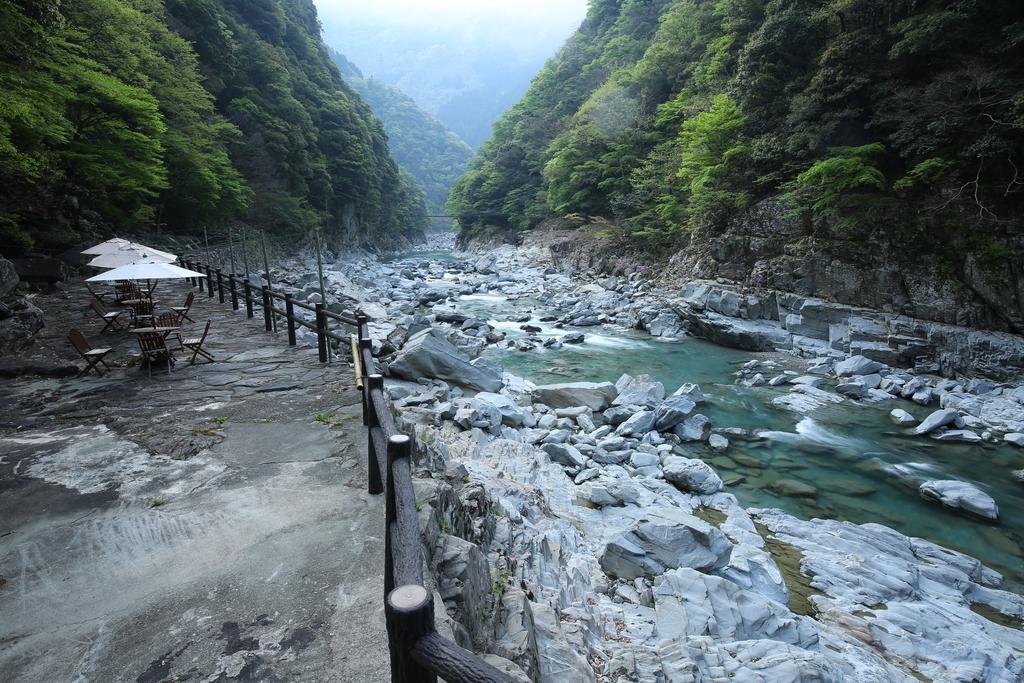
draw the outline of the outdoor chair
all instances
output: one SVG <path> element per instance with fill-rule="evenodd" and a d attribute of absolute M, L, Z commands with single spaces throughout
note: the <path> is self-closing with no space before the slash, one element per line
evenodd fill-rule
<path fill-rule="evenodd" d="M 118 319 L 122 311 L 107 312 L 99 300 L 95 299 L 91 301 L 91 308 L 103 319 L 106 324 L 100 331 L 101 334 L 107 332 L 108 329 L 114 331 L 119 331 L 124 329 Z"/>
<path fill-rule="evenodd" d="M 168 312 L 155 315 L 153 319 L 153 327 L 160 328 L 176 328 L 180 327 L 180 320 L 177 314 L 173 312 Z M 180 330 L 164 333 L 165 339 L 174 336 L 178 342 L 180 348 L 184 350 L 182 338 Z"/>
<path fill-rule="evenodd" d="M 130 304 L 133 326 L 138 327 L 149 325 L 153 320 L 154 306 L 151 300 L 144 298 L 139 298 L 136 304 Z"/>
<path fill-rule="evenodd" d="M 128 300 L 142 299 L 142 294 L 140 289 L 135 282 L 128 281 L 118 281 L 115 285 L 116 301 L 119 303 Z"/>
<path fill-rule="evenodd" d="M 102 377 L 104 373 L 99 366 L 100 364 L 109 371 L 110 369 L 103 359 L 112 349 L 108 348 L 92 348 L 82 333 L 77 329 L 72 329 L 69 334 L 69 341 L 87 364 L 85 368 L 79 372 L 79 376 L 85 375 L 91 370 L 95 370 L 98 376 Z"/>
<path fill-rule="evenodd" d="M 188 314 L 194 302 L 194 292 L 190 291 L 187 295 L 183 306 L 177 307 L 171 307 L 171 309 L 178 317 L 179 325 L 183 320 L 187 320 L 190 322 L 196 322 L 190 318 Z"/>
<path fill-rule="evenodd" d="M 101 292 L 96 290 L 90 283 L 86 281 L 85 285 L 90 294 L 100 303 L 104 303 L 104 299 L 108 294 L 108 292 Z"/>
<path fill-rule="evenodd" d="M 162 333 L 155 332 L 138 334 L 138 340 L 141 353 L 144 360 L 147 364 L 147 369 L 150 377 L 152 377 L 152 367 L 154 363 L 162 360 L 166 362 L 167 371 L 170 375 L 172 366 L 175 361 L 172 351 L 167 347 L 165 339 Z"/>
<path fill-rule="evenodd" d="M 203 356 L 209 362 L 216 361 L 212 354 L 202 348 L 209 331 L 212 322 L 208 320 L 205 325 L 204 330 L 201 336 L 197 338 L 187 338 L 181 341 L 184 348 L 194 351 L 189 363 L 194 364 L 196 360 L 197 356 Z"/>

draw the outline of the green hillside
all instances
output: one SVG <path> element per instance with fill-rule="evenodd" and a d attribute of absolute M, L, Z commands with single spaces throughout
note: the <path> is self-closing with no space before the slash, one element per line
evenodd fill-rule
<path fill-rule="evenodd" d="M 401 176 L 389 153 L 383 128 L 360 98 L 344 83 L 321 42 L 315 8 L 310 0 L 85 0 L 60 3 L 39 0 L 0 2 L 0 239 L 6 256 L 30 247 L 59 248 L 83 238 L 158 225 L 184 235 L 238 221 L 283 236 L 301 235 L 321 226 L 330 236 L 366 239 L 412 234 L 426 226 L 423 196 Z"/>
<path fill-rule="evenodd" d="M 503 117 L 464 177 L 456 184 L 449 205 L 467 236 L 490 230 L 512 235 L 553 216 L 607 224 L 609 231 L 648 246 L 682 247 L 695 235 L 714 235 L 762 199 L 775 198 L 816 237 L 873 238 L 955 255 L 970 247 L 983 258 L 1006 259 L 1021 243 L 1024 201 L 1024 4 L 1013 0 L 674 0 L 593 0 L 583 27 L 534 80 L 528 94 Z"/>
<path fill-rule="evenodd" d="M 434 117 L 417 105 L 413 99 L 395 87 L 373 78 L 364 78 L 362 72 L 343 55 L 331 49 L 331 55 L 346 80 L 359 94 L 384 125 L 392 153 L 399 166 L 410 173 L 424 190 L 429 214 L 436 216 L 442 214 L 451 186 L 468 168 L 473 152 L 469 146 Z M 434 218 L 431 223 L 435 229 L 451 229 L 450 219 Z"/>

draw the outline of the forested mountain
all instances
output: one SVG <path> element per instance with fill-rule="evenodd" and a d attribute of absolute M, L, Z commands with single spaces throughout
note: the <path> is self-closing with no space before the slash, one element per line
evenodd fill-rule
<path fill-rule="evenodd" d="M 316 12 L 311 0 L 83 0 L 59 3 L 48 0 L 10 0 L 0 3 L 0 238 L 5 256 L 30 247 L 65 247 L 87 233 L 97 235 L 159 224 L 169 231 L 187 234 L 239 220 L 282 236 L 304 235 L 320 226 L 331 236 L 379 237 L 414 232 L 426 226 L 424 197 L 401 173 L 389 154 L 383 126 L 341 78 L 320 39 Z"/>
<path fill-rule="evenodd" d="M 908 255 L 940 254 L 939 267 L 963 268 L 967 252 L 979 261 L 1012 264 L 1021 246 L 1024 200 L 1024 3 L 1011 0 L 592 0 L 586 23 L 535 79 L 527 95 L 502 118 L 468 173 L 456 185 L 449 204 L 467 235 L 489 228 L 509 233 L 531 228 L 550 216 L 595 222 L 638 243 L 671 249 L 715 238 L 737 222 L 765 215 L 766 200 L 779 209 L 773 215 L 804 226 L 791 250 L 819 239 L 847 241 L 851 249 L 871 249 L 882 243 L 901 245 Z"/>
<path fill-rule="evenodd" d="M 413 99 L 397 88 L 372 77 L 366 79 L 362 72 L 343 55 L 335 50 L 330 50 L 331 56 L 341 71 L 344 78 L 359 94 L 384 125 L 391 151 L 397 163 L 417 181 L 425 192 L 428 212 L 434 216 L 442 215 L 451 186 L 467 170 L 473 151 L 469 146 L 434 117 L 419 107 Z M 430 221 L 435 229 L 451 230 L 451 219 L 434 218 Z"/>

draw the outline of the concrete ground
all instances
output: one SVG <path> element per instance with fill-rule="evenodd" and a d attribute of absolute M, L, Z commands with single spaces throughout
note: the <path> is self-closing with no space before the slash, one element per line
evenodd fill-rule
<path fill-rule="evenodd" d="M 348 363 L 319 364 L 314 350 L 288 347 L 283 333 L 264 333 L 262 321 L 197 295 L 192 317 L 200 324 L 212 318 L 210 349 L 219 360 L 148 377 L 133 358 L 134 338 L 126 334 L 100 335 L 84 289 L 76 286 L 66 295 L 39 296 L 35 302 L 48 312 L 48 328 L 23 360 L 56 366 L 75 358 L 66 341 L 67 328 L 78 326 L 95 346 L 113 346 L 114 371 L 104 378 L 21 377 L 0 384 L 0 681 L 380 681 L 389 679 L 383 612 L 383 499 L 366 494 L 365 435 L 361 425 L 359 399 Z M 177 305 L 188 287 L 161 284 L 164 306 Z"/>

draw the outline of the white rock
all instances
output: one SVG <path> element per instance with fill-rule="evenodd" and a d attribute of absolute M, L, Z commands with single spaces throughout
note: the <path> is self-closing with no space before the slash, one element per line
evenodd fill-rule
<path fill-rule="evenodd" d="M 985 519 L 994 520 L 998 519 L 998 507 L 993 499 L 973 484 L 956 480 L 934 480 L 923 483 L 919 488 L 919 492 L 924 499 L 941 502 L 945 507 L 961 510 Z"/>
<path fill-rule="evenodd" d="M 941 409 L 932 413 L 913 430 L 914 435 L 923 435 L 954 422 L 958 415 L 958 411 L 951 409 Z"/>
<path fill-rule="evenodd" d="M 833 370 L 838 377 L 842 377 L 854 375 L 862 375 L 871 374 L 877 372 L 885 367 L 882 363 L 869 359 L 862 355 L 856 355 L 834 364 Z"/>
<path fill-rule="evenodd" d="M 665 479 L 683 490 L 701 494 L 711 494 L 720 491 L 723 487 L 723 482 L 714 470 L 706 463 L 698 459 L 691 459 L 678 456 L 667 456 L 661 461 Z"/>
<path fill-rule="evenodd" d="M 918 424 L 917 419 L 910 413 L 902 409 L 897 408 L 892 410 L 890 413 L 890 419 L 899 426 L 912 427 Z"/>

